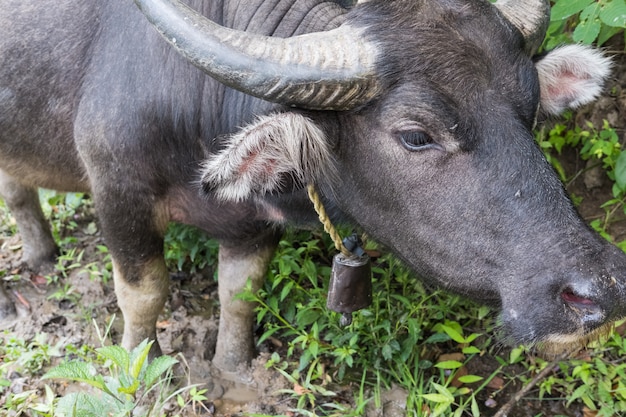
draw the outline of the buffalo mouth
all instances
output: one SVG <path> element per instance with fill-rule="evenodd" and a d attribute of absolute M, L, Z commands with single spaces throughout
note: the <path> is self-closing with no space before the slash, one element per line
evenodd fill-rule
<path fill-rule="evenodd" d="M 560 357 L 562 356 L 567 357 L 575 355 L 581 350 L 586 348 L 591 343 L 606 339 L 614 330 L 615 324 L 611 322 L 602 325 L 588 332 L 582 331 L 571 334 L 553 334 L 549 335 L 533 347 L 543 356 L 549 359 Z"/>
<path fill-rule="evenodd" d="M 552 359 L 574 355 L 592 343 L 606 339 L 614 329 L 618 316 L 614 310 L 611 301 L 615 295 L 610 291 L 599 291 L 597 287 L 588 283 L 569 280 L 569 282 L 545 288 L 543 292 L 547 297 L 543 297 L 535 292 L 525 294 L 529 297 L 521 297 L 518 292 L 516 297 L 506 296 L 502 301 L 500 339 L 506 344 L 512 346 L 525 345 L 532 351 L 547 359 Z M 530 304 L 524 300 L 534 299 L 536 303 Z"/>
<path fill-rule="evenodd" d="M 556 301 L 562 304 L 565 313 L 568 318 L 577 324 L 577 330 L 571 333 L 555 334 L 549 334 L 536 344 L 537 350 L 547 357 L 554 357 L 562 355 L 568 356 L 576 353 L 580 350 L 585 348 L 591 343 L 607 338 L 610 333 L 614 330 L 614 322 L 607 320 L 606 313 L 600 305 L 592 299 L 581 294 L 571 287 L 567 286 L 561 290 Z"/>

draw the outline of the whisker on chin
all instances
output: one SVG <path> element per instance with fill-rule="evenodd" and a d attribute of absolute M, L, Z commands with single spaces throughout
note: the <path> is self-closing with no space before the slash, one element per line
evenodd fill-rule
<path fill-rule="evenodd" d="M 600 327 L 586 334 L 580 336 L 578 339 L 574 338 L 567 338 L 552 340 L 538 342 L 536 347 L 538 352 L 543 356 L 547 358 L 555 358 L 564 353 L 567 352 L 574 354 L 587 347 L 591 343 L 607 339 L 614 330 L 616 324 L 612 323 L 606 323 Z"/>

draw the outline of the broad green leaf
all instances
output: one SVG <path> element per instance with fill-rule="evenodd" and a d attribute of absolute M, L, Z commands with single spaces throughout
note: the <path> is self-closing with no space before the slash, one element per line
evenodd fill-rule
<path fill-rule="evenodd" d="M 461 333 L 449 326 L 445 325 L 440 325 L 441 329 L 453 340 L 458 343 L 466 343 L 466 339 L 463 337 Z"/>
<path fill-rule="evenodd" d="M 388 344 L 387 344 L 383 346 L 382 351 L 383 358 L 386 360 L 390 360 L 392 357 L 392 353 L 393 353 L 390 345 Z"/>
<path fill-rule="evenodd" d="M 176 359 L 169 356 L 164 355 L 156 358 L 147 366 L 144 378 L 145 385 L 146 389 L 152 388 L 152 386 L 157 380 L 159 378 L 173 366 L 179 362 Z"/>
<path fill-rule="evenodd" d="M 128 373 L 130 364 L 129 354 L 125 349 L 120 346 L 116 345 L 112 345 L 99 348 L 95 349 L 100 355 L 114 363 L 123 373 Z"/>
<path fill-rule="evenodd" d="M 591 4 L 595 0 L 558 0 L 551 9 L 551 16 L 550 20 L 553 21 L 562 20 L 580 12 L 585 8 Z"/>
<path fill-rule="evenodd" d="M 524 348 L 520 346 L 511 350 L 509 358 L 509 364 L 513 364 L 517 362 L 520 358 L 523 352 L 524 352 Z"/>
<path fill-rule="evenodd" d="M 577 42 L 581 42 L 586 44 L 590 44 L 594 42 L 598 36 L 600 32 L 601 24 L 599 19 L 593 18 L 581 21 L 576 28 L 573 33 L 573 39 Z"/>
<path fill-rule="evenodd" d="M 295 284 L 295 282 L 293 281 L 288 281 L 285 285 L 281 291 L 280 298 L 280 302 L 284 301 L 287 296 L 288 296 L 292 289 Z"/>
<path fill-rule="evenodd" d="M 615 172 L 615 180 L 618 186 L 622 191 L 626 191 L 626 152 L 622 151 L 618 157 L 616 161 Z"/>
<path fill-rule="evenodd" d="M 84 197 L 84 193 L 68 193 L 66 194 L 65 195 L 65 204 L 70 207 L 75 209 L 79 207 L 82 203 Z"/>
<path fill-rule="evenodd" d="M 303 309 L 298 312 L 297 317 L 297 323 L 300 328 L 305 328 L 310 325 L 314 323 L 319 319 L 321 314 L 319 310 L 309 309 Z"/>
<path fill-rule="evenodd" d="M 601 9 L 599 15 L 600 19 L 604 24 L 608 26 L 622 28 L 626 27 L 626 2 L 623 0 L 613 0 L 605 4 Z"/>
<path fill-rule="evenodd" d="M 143 341 L 131 351 L 130 356 L 131 361 L 130 366 L 129 373 L 131 377 L 135 379 L 138 378 L 141 371 L 148 357 L 149 352 L 153 342 L 146 339 Z"/>
<path fill-rule="evenodd" d="M 44 379 L 57 378 L 61 378 L 86 383 L 98 389 L 104 389 L 104 383 L 101 376 L 98 375 L 95 368 L 90 364 L 79 361 L 69 361 L 59 365 L 47 372 L 43 377 Z"/>
<path fill-rule="evenodd" d="M 76 416 L 87 417 L 100 417 L 111 413 L 111 411 L 118 411 L 116 410 L 111 410 L 106 402 L 103 400 L 94 396 L 89 395 L 85 393 L 80 392 L 78 393 L 71 393 L 62 397 L 59 401 L 55 410 L 55 416 L 60 417 L 72 417 Z"/>

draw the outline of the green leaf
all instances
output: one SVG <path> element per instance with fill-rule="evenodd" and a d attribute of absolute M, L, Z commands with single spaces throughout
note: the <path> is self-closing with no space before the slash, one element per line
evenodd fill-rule
<path fill-rule="evenodd" d="M 285 285 L 281 291 L 280 298 L 280 302 L 284 301 L 287 296 L 288 296 L 292 289 L 295 284 L 295 282 L 293 281 L 288 281 Z"/>
<path fill-rule="evenodd" d="M 422 397 L 427 400 L 432 402 L 439 403 L 446 403 L 448 404 L 452 402 L 449 398 L 448 396 L 441 394 L 423 394 Z"/>
<path fill-rule="evenodd" d="M 282 329 L 279 327 L 274 327 L 268 329 L 262 334 L 257 343 L 260 345 L 267 339 L 273 335 L 273 334 Z"/>
<path fill-rule="evenodd" d="M 622 151 L 619 155 L 616 161 L 615 172 L 615 180 L 618 186 L 622 191 L 626 191 L 626 152 Z"/>
<path fill-rule="evenodd" d="M 139 379 L 134 379 L 131 385 L 125 386 L 119 386 L 117 389 L 118 392 L 130 395 L 134 395 L 137 391 L 139 388 L 140 383 Z"/>
<path fill-rule="evenodd" d="M 319 318 L 321 313 L 317 310 L 311 309 L 303 309 L 298 312 L 297 317 L 297 323 L 299 327 L 304 328 L 316 322 Z"/>
<path fill-rule="evenodd" d="M 601 46 L 606 42 L 613 36 L 622 31 L 623 31 L 623 28 L 615 27 L 604 25 L 601 29 L 600 33 L 597 40 L 597 46 Z"/>
<path fill-rule="evenodd" d="M 601 21 L 606 25 L 611 27 L 615 27 L 622 28 L 626 27 L 626 2 L 623 0 L 613 0 L 605 4 L 601 9 L 599 15 Z"/>
<path fill-rule="evenodd" d="M 391 346 L 388 344 L 387 344 L 383 346 L 382 351 L 383 358 L 386 360 L 390 360 L 391 359 L 393 354 Z"/>
<path fill-rule="evenodd" d="M 472 416 L 475 417 L 480 417 L 480 411 L 478 405 L 478 404 L 474 395 L 472 395 L 471 400 L 471 406 Z"/>
<path fill-rule="evenodd" d="M 440 343 L 445 342 L 450 340 L 450 336 L 444 333 L 436 333 L 432 335 L 425 341 L 425 343 L 430 344 Z"/>
<path fill-rule="evenodd" d="M 453 340 L 458 343 L 466 343 L 466 339 L 463 337 L 461 333 L 449 326 L 445 325 L 440 325 L 441 329 Z"/>
<path fill-rule="evenodd" d="M 465 375 L 458 378 L 458 379 L 460 382 L 468 384 L 477 382 L 483 380 L 484 378 L 480 376 L 476 375 Z"/>
<path fill-rule="evenodd" d="M 447 387 L 444 386 L 433 382 L 432 385 L 439 393 L 443 395 L 447 398 L 449 402 L 453 402 L 454 401 L 454 397 L 450 392 Z"/>
<path fill-rule="evenodd" d="M 553 21 L 562 20 L 580 12 L 585 8 L 591 4 L 595 0 L 558 0 L 551 9 L 551 15 L 550 20 Z"/>
<path fill-rule="evenodd" d="M 123 373 L 128 373 L 130 364 L 129 354 L 125 349 L 121 347 L 116 345 L 106 346 L 95 349 L 100 355 L 114 363 Z"/>
<path fill-rule="evenodd" d="M 44 379 L 57 378 L 61 378 L 86 383 L 98 389 L 104 389 L 104 383 L 101 376 L 98 375 L 96 369 L 90 364 L 76 360 L 74 360 L 59 365 L 47 372 L 43 377 Z"/>
<path fill-rule="evenodd" d="M 524 351 L 524 347 L 520 346 L 511 350 L 509 358 L 509 364 L 513 364 L 519 361 L 519 360 L 521 356 Z"/>
<path fill-rule="evenodd" d="M 159 377 L 166 372 L 173 366 L 179 362 L 176 359 L 166 355 L 155 358 L 147 367 L 144 378 L 145 385 L 146 389 L 152 388 L 152 386 Z"/>
<path fill-rule="evenodd" d="M 447 361 L 443 361 L 436 364 L 435 363 L 435 367 L 443 369 L 455 369 L 459 368 L 463 366 L 463 363 L 462 363 L 458 361 L 451 360 Z"/>
<path fill-rule="evenodd" d="M 76 416 L 87 417 L 100 417 L 107 414 L 112 411 L 106 402 L 96 397 L 81 392 L 79 393 L 71 393 L 62 397 L 59 401 L 55 410 L 55 416 L 60 417 L 72 417 Z"/>
<path fill-rule="evenodd" d="M 590 19 L 582 20 L 575 29 L 573 33 L 573 39 L 577 42 L 581 42 L 586 44 L 590 44 L 594 42 L 600 33 L 601 23 L 598 19 L 592 18 Z"/>
<path fill-rule="evenodd" d="M 474 346 L 469 346 L 462 349 L 462 353 L 463 353 L 467 355 L 475 354 L 479 354 L 481 351 L 481 350 Z"/>
<path fill-rule="evenodd" d="M 146 361 L 151 347 L 154 341 L 149 341 L 146 339 L 143 341 L 131 351 L 130 356 L 131 362 L 130 364 L 129 375 L 134 379 L 138 378 L 141 371 Z"/>

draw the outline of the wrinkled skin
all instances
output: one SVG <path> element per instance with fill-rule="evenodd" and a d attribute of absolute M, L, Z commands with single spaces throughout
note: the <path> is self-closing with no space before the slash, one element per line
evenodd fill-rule
<path fill-rule="evenodd" d="M 305 173 L 297 178 L 314 178 L 334 221 L 355 224 L 389 248 L 428 282 L 501 308 L 505 336 L 510 343 L 544 343 L 558 349 L 585 341 L 592 332 L 624 314 L 626 256 L 594 234 L 582 222 L 535 144 L 531 132 L 539 103 L 539 79 L 532 59 L 524 54 L 523 38 L 485 3 L 470 0 L 464 8 L 452 1 L 426 5 L 416 1 L 368 1 L 347 14 L 338 4 L 310 0 L 276 4 L 193 2 L 192 6 L 220 24 L 280 36 L 333 28 L 346 20 L 377 40 L 382 51 L 379 69 L 386 93 L 356 110 L 336 112 L 284 108 L 222 86 L 180 58 L 158 35 L 130 1 L 87 2 L 10 0 L 0 13 L 0 166 L 5 173 L 1 192 L 18 218 L 20 232 L 25 242 L 25 261 L 33 268 L 51 258 L 55 251 L 32 197 L 35 186 L 92 192 L 106 241 L 113 258 L 116 292 L 126 322 L 122 344 L 131 348 L 146 337 L 156 338 L 155 323 L 167 297 L 168 275 L 162 258 L 163 236 L 168 220 L 196 225 L 220 241 L 219 274 L 221 320 L 214 364 L 229 370 L 253 357 L 252 306 L 232 299 L 249 277 L 259 287 L 283 225 L 316 226 L 316 217 L 301 182 L 274 178 L 281 185 L 267 194 L 249 192 L 242 199 L 218 199 L 221 182 L 199 184 L 202 162 L 229 151 L 228 134 L 247 142 L 250 135 L 240 133 L 246 124 L 262 137 L 265 128 L 254 116 L 265 114 L 279 133 L 287 123 L 314 126 L 321 134 L 316 146 L 327 146 L 333 157 L 316 161 L 322 172 L 337 172 L 336 177 Z M 255 167 L 271 177 L 276 166 L 260 166 L 264 147 L 244 157 L 231 175 L 242 176 Z M 402 141 L 417 137 L 426 145 L 410 149 Z M 293 136 L 278 139 L 296 142 L 301 138 Z"/>

